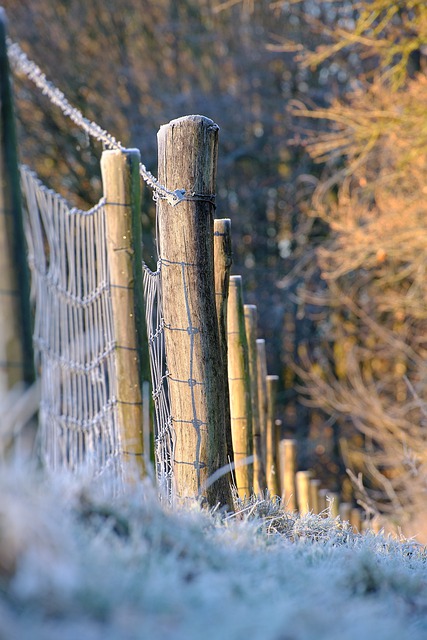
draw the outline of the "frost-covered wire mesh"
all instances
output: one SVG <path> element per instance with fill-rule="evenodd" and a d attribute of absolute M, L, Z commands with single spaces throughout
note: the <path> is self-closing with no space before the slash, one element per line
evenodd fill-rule
<path fill-rule="evenodd" d="M 169 398 L 168 375 L 166 364 L 164 324 L 161 290 L 161 261 L 159 261 L 157 271 L 153 272 L 143 263 L 144 300 L 145 306 L 152 384 L 152 394 L 155 411 L 155 450 L 157 470 L 160 491 L 162 495 L 170 495 L 172 488 L 172 470 L 174 442 L 172 421 Z"/>
<path fill-rule="evenodd" d="M 35 305 L 34 341 L 41 378 L 40 431 L 41 451 L 47 465 L 53 469 L 64 468 L 75 469 L 84 464 L 93 467 L 94 471 L 99 471 L 112 464 L 120 473 L 120 444 L 117 423 L 115 388 L 114 338 L 105 241 L 105 221 L 103 201 L 87 212 L 69 208 L 65 200 L 43 186 L 29 170 L 22 168 L 21 173 L 28 214 L 27 237 L 29 248 L 29 261 L 32 274 L 32 295 Z"/>
<path fill-rule="evenodd" d="M 21 176 L 27 211 L 27 239 L 29 247 L 29 261 L 32 274 L 32 297 L 35 309 L 34 342 L 41 380 L 40 437 L 41 452 L 47 466 L 54 470 L 63 469 L 76 470 L 85 466 L 96 475 L 110 468 L 119 482 L 123 475 L 120 434 L 117 409 L 116 384 L 115 340 L 110 291 L 110 278 L 107 254 L 104 200 L 87 212 L 70 207 L 62 197 L 45 187 L 29 169 L 21 167 Z M 152 272 L 144 264 L 144 293 L 156 419 L 156 465 L 162 493 L 170 489 L 172 447 L 166 371 L 164 361 L 164 343 L 160 288 L 160 271 Z"/>

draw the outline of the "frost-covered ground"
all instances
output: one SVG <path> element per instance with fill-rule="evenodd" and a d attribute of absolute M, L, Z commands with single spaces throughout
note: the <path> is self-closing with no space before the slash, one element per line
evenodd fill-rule
<path fill-rule="evenodd" d="M 140 488 L 117 500 L 106 499 L 93 488 L 63 480 L 37 478 L 34 474 L 7 467 L 0 472 L 0 640 L 125 640 L 129 639 L 204 640 L 361 640 L 419 640 L 427 638 L 427 555 L 424 548 L 413 542 L 399 542 L 371 534 L 355 535 L 339 522 L 313 515 L 299 519 L 282 513 L 270 504 L 248 505 L 244 513 L 233 517 L 208 513 L 196 504 L 173 510 L 159 504 L 150 486 Z"/>

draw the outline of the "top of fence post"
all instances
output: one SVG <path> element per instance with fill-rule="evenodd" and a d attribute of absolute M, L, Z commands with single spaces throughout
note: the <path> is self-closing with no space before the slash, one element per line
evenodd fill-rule
<path fill-rule="evenodd" d="M 182 200 L 175 206 L 161 197 L 158 201 L 158 222 L 166 348 L 173 427 L 175 432 L 174 475 L 176 496 L 182 498 L 205 494 L 211 505 L 224 504 L 233 505 L 228 472 L 218 478 L 218 469 L 227 467 L 226 448 L 226 423 L 224 405 L 226 374 L 222 365 L 215 299 L 213 249 L 213 207 L 215 191 L 218 127 L 212 120 L 203 116 L 193 115 L 177 119 L 161 127 L 158 135 L 159 161 L 158 180 L 170 191 L 185 189 Z M 214 474 L 217 479 L 210 485 L 209 480 Z"/>

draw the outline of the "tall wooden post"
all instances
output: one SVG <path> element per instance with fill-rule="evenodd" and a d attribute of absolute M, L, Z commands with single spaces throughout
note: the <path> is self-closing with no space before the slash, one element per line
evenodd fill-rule
<path fill-rule="evenodd" d="M 257 344 L 257 309 L 255 305 L 249 305 L 245 304 L 244 309 L 245 327 L 248 345 L 249 368 L 251 391 L 252 419 L 253 450 L 254 460 L 253 468 L 254 482 L 254 493 L 258 494 L 264 491 L 267 487 L 263 459 L 259 407 L 257 371 L 257 361 L 258 357 Z"/>
<path fill-rule="evenodd" d="M 227 322 L 227 312 L 229 288 L 229 280 L 232 261 L 231 219 L 214 219 L 214 262 L 215 294 L 222 364 L 228 372 Z M 227 381 L 224 391 L 224 403 L 226 430 L 227 459 L 232 463 L 234 459 L 231 430 L 231 423 L 229 389 Z"/>
<path fill-rule="evenodd" d="M 278 463 L 278 436 L 276 426 L 276 405 L 277 387 L 279 379 L 277 375 L 267 375 L 266 381 L 267 383 L 267 412 L 266 435 L 266 472 L 267 486 L 271 496 L 280 496 L 280 483 Z"/>
<path fill-rule="evenodd" d="M 183 498 L 205 493 L 210 504 L 232 504 L 231 489 L 227 475 L 221 477 L 204 490 L 209 477 L 227 464 L 226 447 L 226 423 L 224 407 L 225 387 L 227 374 L 222 362 L 215 299 L 213 241 L 213 209 L 212 198 L 215 193 L 218 126 L 209 118 L 194 115 L 177 119 L 161 127 L 158 134 L 158 147 L 159 159 L 158 174 L 159 182 L 170 190 L 185 189 L 188 197 L 174 207 L 163 199 L 158 199 L 158 223 L 165 336 L 172 419 L 175 434 L 174 475 L 176 497 Z"/>
<path fill-rule="evenodd" d="M 279 444 L 279 455 L 280 461 L 279 465 L 281 476 L 282 498 L 284 504 L 288 510 L 293 511 L 297 510 L 297 502 L 295 476 L 297 469 L 297 445 L 296 440 L 290 439 L 282 439 Z"/>
<path fill-rule="evenodd" d="M 13 99 L 6 42 L 7 21 L 4 10 L 0 8 L 0 142 L 1 146 L 0 163 L 0 394 L 5 393 L 17 382 L 33 383 L 35 378 L 32 339 L 32 318 L 30 304 L 30 279 L 27 261 L 27 249 L 24 233 L 14 113 Z"/>
<path fill-rule="evenodd" d="M 261 448 L 263 467 L 266 471 L 266 435 L 267 413 L 267 365 L 265 341 L 264 339 L 256 339 L 257 349 L 257 375 L 258 397 L 258 404 L 260 425 L 261 443 Z"/>
<path fill-rule="evenodd" d="M 110 271 L 112 308 L 116 347 L 117 387 L 115 391 L 118 405 L 118 420 L 121 438 L 121 445 L 124 467 L 130 479 L 135 472 L 140 476 L 145 475 L 145 465 L 143 445 L 142 379 L 143 357 L 141 351 L 143 323 L 143 311 L 141 307 L 142 277 L 140 208 L 140 182 L 139 171 L 140 155 L 138 150 L 130 149 L 123 153 L 116 150 L 104 151 L 101 160 L 101 168 L 104 188 L 106 220 L 107 248 Z"/>
<path fill-rule="evenodd" d="M 242 287 L 242 276 L 231 276 L 230 281 L 228 309 L 228 370 L 230 399 L 231 421 L 235 468 L 235 475 L 238 494 L 240 498 L 249 497 L 253 491 L 253 465 L 243 461 L 252 455 L 253 448 L 252 441 L 252 418 L 251 395 L 247 338 L 245 329 Z"/>

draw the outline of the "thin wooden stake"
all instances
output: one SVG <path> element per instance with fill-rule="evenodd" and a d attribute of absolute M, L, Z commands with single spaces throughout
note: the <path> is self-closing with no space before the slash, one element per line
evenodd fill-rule
<path fill-rule="evenodd" d="M 141 317 L 141 310 L 136 308 L 135 282 L 142 277 L 141 260 L 136 259 L 141 238 L 138 222 L 140 218 L 140 186 L 139 171 L 140 155 L 138 150 L 130 149 L 123 153 L 116 150 L 103 151 L 101 162 L 101 168 L 104 188 L 107 235 L 107 249 L 110 269 L 111 291 L 116 348 L 118 422 L 121 433 L 121 444 L 124 465 L 130 479 L 135 472 L 140 476 L 145 475 L 142 424 L 143 426 L 142 396 L 140 328 L 135 320 Z"/>
<path fill-rule="evenodd" d="M 359 508 L 355 507 L 351 509 L 350 518 L 350 523 L 352 526 L 355 533 L 360 533 L 362 530 L 362 523 L 361 512 Z"/>
<path fill-rule="evenodd" d="M 319 494 L 319 512 L 322 513 L 326 512 L 327 508 L 328 508 L 327 497 L 329 493 L 328 489 L 320 489 Z"/>
<path fill-rule="evenodd" d="M 327 504 L 330 511 L 330 514 L 332 518 L 336 518 L 339 514 L 340 502 L 339 498 L 339 494 L 335 492 L 328 491 L 326 498 Z"/>
<path fill-rule="evenodd" d="M 267 366 L 265 342 L 265 339 L 257 339 L 257 375 L 258 397 L 258 402 L 260 426 L 262 462 L 264 470 L 266 470 L 266 449 L 267 451 L 266 438 L 267 412 Z"/>
<path fill-rule="evenodd" d="M 258 383 L 257 377 L 258 371 L 258 366 L 257 361 L 258 357 L 257 342 L 257 309 L 255 305 L 244 304 L 244 309 L 245 327 L 248 345 L 249 370 L 251 389 L 252 423 L 253 447 L 254 465 L 253 463 L 254 485 L 254 490 L 255 494 L 259 494 L 265 490 L 266 486 L 265 468 L 263 462 L 261 432 L 259 410 Z"/>
<path fill-rule="evenodd" d="M 295 511 L 297 508 L 296 487 L 295 476 L 297 468 L 297 442 L 293 439 L 284 439 L 279 442 L 279 455 L 280 461 L 279 466 L 281 475 L 282 497 L 283 503 L 288 511 Z"/>
<path fill-rule="evenodd" d="M 319 479 L 310 479 L 310 506 L 313 513 L 318 514 L 320 513 L 320 503 L 319 496 L 320 484 L 321 484 Z"/>
<path fill-rule="evenodd" d="M 253 446 L 252 441 L 252 413 L 250 387 L 248 348 L 244 320 L 242 285 L 242 276 L 231 276 L 229 289 L 228 312 L 228 368 L 230 399 L 231 419 L 234 459 L 236 465 L 235 476 L 238 494 L 240 498 L 249 497 L 253 491 L 253 465 L 244 460 L 252 455 Z"/>
<path fill-rule="evenodd" d="M 298 510 L 301 515 L 307 514 L 311 510 L 310 497 L 310 480 L 312 476 L 311 471 L 307 470 L 298 471 L 296 475 L 297 494 L 298 506 Z"/>
<path fill-rule="evenodd" d="M 170 190 L 184 189 L 189 196 L 174 207 L 165 199 L 158 199 L 158 223 L 165 336 L 171 408 L 175 438 L 174 461 L 174 477 L 176 498 L 185 498 L 203 494 L 211 505 L 224 504 L 232 505 L 231 489 L 228 474 L 222 476 L 209 486 L 208 478 L 227 464 L 225 402 L 227 374 L 222 362 L 215 298 L 213 235 L 213 200 L 215 192 L 218 126 L 206 117 L 194 115 L 177 119 L 161 127 L 158 134 L 158 174 L 160 183 Z"/>
<path fill-rule="evenodd" d="M 276 401 L 278 381 L 279 379 L 277 375 L 267 375 L 266 379 L 267 387 L 267 413 L 266 436 L 266 473 L 267 487 L 271 496 L 280 496 L 280 482 L 278 464 L 278 437 L 276 425 Z"/>
<path fill-rule="evenodd" d="M 222 364 L 222 367 L 226 369 L 227 373 L 227 383 L 224 390 L 224 401 L 225 420 L 227 455 L 227 459 L 231 464 L 234 460 L 231 429 L 231 424 L 230 403 L 228 381 L 228 358 L 227 335 L 227 313 L 230 271 L 232 263 L 231 219 L 214 219 L 214 262 L 215 294 Z"/>

